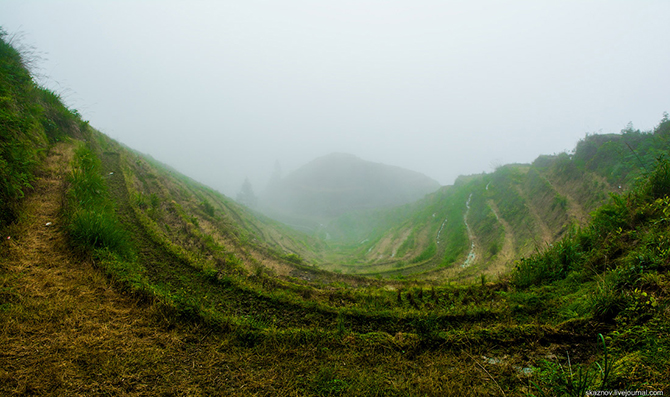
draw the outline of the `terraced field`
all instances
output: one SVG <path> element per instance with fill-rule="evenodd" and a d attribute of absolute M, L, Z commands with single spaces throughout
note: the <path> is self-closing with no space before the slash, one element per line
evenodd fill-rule
<path fill-rule="evenodd" d="M 57 95 L 34 84 L 19 55 L 0 35 L 1 138 L 0 205 L 0 395 L 259 395 L 379 396 L 584 395 L 587 390 L 663 391 L 670 387 L 670 276 L 670 162 L 663 158 L 670 147 L 670 121 L 666 116 L 652 132 L 625 130 L 620 135 L 590 136 L 579 143 L 574 153 L 539 157 L 533 164 L 502 166 L 493 173 L 466 177 L 414 204 L 338 220 L 339 227 L 359 230 L 338 242 L 300 233 L 260 215 L 157 162 L 124 147 L 91 127 L 78 113 L 64 106 Z"/>
<path fill-rule="evenodd" d="M 118 153 L 104 152 L 102 171 L 121 223 L 132 239 L 134 269 L 141 275 L 141 286 L 124 283 L 124 275 L 109 264 L 105 253 L 96 254 L 93 262 L 60 259 L 57 247 L 44 247 L 40 255 L 56 259 L 47 262 L 35 261 L 28 277 L 14 285 L 26 255 L 34 255 L 34 249 L 21 243 L 10 247 L 8 257 L 14 258 L 3 265 L 3 285 L 21 289 L 21 297 L 3 312 L 2 345 L 8 348 L 3 358 L 24 365 L 4 367 L 3 393 L 23 393 L 84 395 L 103 391 L 136 395 L 175 391 L 182 386 L 194 393 L 211 393 L 272 395 L 278 392 L 317 394 L 427 394 L 457 393 L 463 395 L 500 392 L 498 383 L 522 379 L 534 360 L 559 348 L 583 350 L 586 339 L 562 329 L 504 321 L 505 301 L 499 294 L 504 285 L 433 287 L 405 285 L 395 292 L 390 284 L 353 289 L 348 287 L 292 290 L 289 283 L 262 275 L 226 274 L 225 266 L 213 275 L 164 248 L 143 226 L 130 202 Z M 30 287 L 35 273 L 63 290 L 101 289 L 108 292 L 79 301 L 59 298 L 45 305 L 38 304 L 41 292 Z M 20 352 L 45 340 L 59 341 L 49 347 L 35 345 L 35 354 L 41 348 L 70 362 L 59 378 L 44 379 L 35 364 L 42 362 Z M 49 197 L 57 214 L 64 185 L 40 185 L 34 199 Z M 89 299 L 94 299 L 100 307 L 111 307 L 105 317 L 87 320 L 85 328 L 77 328 L 83 315 L 91 311 Z M 43 327 L 32 319 L 45 315 L 44 310 L 62 314 L 57 327 Z M 43 227 L 41 218 L 29 226 L 17 225 L 15 239 L 20 242 L 35 229 Z M 532 360 L 516 352 L 518 344 L 531 346 L 540 342 L 543 346 Z M 68 158 L 52 151 L 51 166 L 66 171 Z M 109 328 L 104 346 L 91 341 L 90 333 Z M 27 214 L 45 207 L 43 203 L 35 207 L 30 199 L 25 202 Z M 78 269 L 75 277 L 63 279 L 63 274 L 74 265 Z M 34 334 L 26 346 L 19 335 Z M 67 152 L 79 142 L 59 146 Z M 52 231 L 64 239 L 63 228 Z M 118 328 L 124 322 L 134 327 Z M 160 357 L 175 357 L 167 362 Z M 124 351 L 119 357 L 113 351 Z"/>

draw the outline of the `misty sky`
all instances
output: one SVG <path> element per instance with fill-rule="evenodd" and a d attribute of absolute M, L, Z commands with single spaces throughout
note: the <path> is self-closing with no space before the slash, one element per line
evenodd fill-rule
<path fill-rule="evenodd" d="M 490 171 L 495 164 L 532 161 L 536 156 L 570 150 L 585 134 L 619 132 L 629 121 L 642 130 L 652 129 L 670 107 L 670 0 L 534 1 L 321 0 L 121 1 L 102 0 L 58 1 L 1 0 L 0 24 L 10 35 L 22 31 L 21 43 L 35 47 L 42 60 L 36 63 L 43 84 L 61 93 L 69 106 L 76 108 L 100 131 L 234 197 L 247 175 L 257 191 L 262 190 L 278 159 L 285 172 L 330 152 L 348 152 L 367 160 L 399 166 L 422 172 L 443 184 L 451 184 L 458 175 Z"/>

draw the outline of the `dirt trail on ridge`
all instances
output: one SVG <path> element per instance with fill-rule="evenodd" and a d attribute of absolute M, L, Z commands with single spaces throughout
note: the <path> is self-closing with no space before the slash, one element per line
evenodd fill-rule
<path fill-rule="evenodd" d="M 60 218 L 69 165 L 73 155 L 73 144 L 60 143 L 50 150 L 39 179 L 33 184 L 35 188 L 23 201 L 23 215 L 18 223 L 8 228 L 9 240 L 4 235 L 0 248 L 0 395 L 54 395 L 83 396 L 103 394 L 122 395 L 138 395 L 175 394 L 188 388 L 198 390 L 196 372 L 204 372 L 202 362 L 212 360 L 211 356 L 222 356 L 209 348 L 205 357 L 184 348 L 185 335 L 177 330 L 169 331 L 160 325 L 153 306 L 142 305 L 115 290 L 107 279 L 89 262 L 73 256 L 67 242 Z M 211 384 L 224 390 L 238 383 L 233 381 L 226 387 L 215 379 L 221 372 L 207 367 L 207 377 L 212 376 Z"/>
<path fill-rule="evenodd" d="M 159 340 L 170 336 L 159 334 L 140 313 L 136 304 L 113 289 L 104 277 L 87 263 L 72 256 L 60 220 L 68 167 L 73 155 L 73 145 L 61 143 L 52 148 L 46 159 L 41 176 L 35 183 L 35 190 L 24 199 L 24 217 L 11 228 L 12 235 L 3 251 L 7 254 L 0 272 L 0 283 L 4 289 L 14 290 L 16 295 L 10 299 L 10 306 L 2 315 L 0 335 L 0 395 L 45 393 L 83 395 L 114 389 L 121 385 L 110 384 L 110 378 L 100 364 L 114 362 L 119 351 L 148 349 Z M 122 384 L 122 378 L 134 376 L 127 370 L 120 370 L 117 381 Z"/>

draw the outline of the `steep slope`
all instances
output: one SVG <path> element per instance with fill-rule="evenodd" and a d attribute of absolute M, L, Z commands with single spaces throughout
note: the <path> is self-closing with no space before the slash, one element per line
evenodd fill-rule
<path fill-rule="evenodd" d="M 329 155 L 316 159 L 269 186 L 262 196 L 261 204 L 264 212 L 288 223 L 298 224 L 308 229 L 315 230 L 332 219 L 343 214 L 359 210 L 391 207 L 415 201 L 439 188 L 439 183 L 420 173 L 392 166 L 366 161 L 349 154 L 334 153 Z"/>
<path fill-rule="evenodd" d="M 61 102 L 58 95 L 35 84 L 20 54 L 7 41 L 5 32 L 0 27 L 0 228 L 12 223 L 17 217 L 17 206 L 26 191 L 30 190 L 35 179 L 35 171 L 38 164 L 44 159 L 45 151 L 51 144 L 67 136 L 77 136 L 81 126 L 85 124 L 77 112 L 68 110 Z"/>
<path fill-rule="evenodd" d="M 668 216 L 670 212 L 670 162 L 663 158 L 655 164 L 644 164 L 649 172 L 633 184 L 630 190 L 621 195 L 613 195 L 609 203 L 593 212 L 592 219 L 585 227 L 572 230 L 553 246 L 518 261 L 511 280 L 517 291 L 511 297 L 513 310 L 526 312 L 539 318 L 552 318 L 576 329 L 593 329 L 596 323 L 610 334 L 601 338 L 605 354 L 613 354 L 615 360 L 605 358 L 604 365 L 564 380 L 551 371 L 558 366 L 548 362 L 544 365 L 545 371 L 537 390 L 578 395 L 596 384 L 601 391 L 619 384 L 635 385 L 631 389 L 660 390 L 668 386 L 667 379 L 669 372 L 668 356 L 663 353 L 670 345 L 668 336 L 670 285 L 668 274 L 670 259 L 670 248 Z M 655 130 L 655 138 L 663 140 L 670 138 L 670 122 L 666 117 Z M 645 156 L 641 152 L 637 157 L 642 161 Z"/>

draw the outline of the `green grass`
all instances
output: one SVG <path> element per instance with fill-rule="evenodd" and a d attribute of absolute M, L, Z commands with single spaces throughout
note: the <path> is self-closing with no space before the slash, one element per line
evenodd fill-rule
<path fill-rule="evenodd" d="M 82 208 L 97 208 L 133 236 L 134 255 L 123 257 L 105 237 L 92 240 L 102 244 L 90 244 L 99 265 L 125 292 L 155 303 L 167 324 L 192 324 L 219 335 L 228 335 L 235 350 L 272 359 L 291 352 L 315 363 L 309 368 L 294 366 L 298 381 L 290 387 L 293 392 L 321 395 L 399 395 L 414 391 L 409 383 L 389 383 L 386 374 L 391 369 L 425 374 L 417 387 L 425 394 L 438 394 L 442 384 L 456 390 L 463 379 L 488 373 L 471 389 L 486 393 L 542 394 L 571 393 L 602 385 L 621 388 L 633 385 L 653 390 L 665 379 L 659 370 L 669 363 L 656 353 L 669 347 L 653 336 L 668 324 L 660 314 L 667 306 L 667 274 L 665 264 L 670 246 L 661 232 L 670 216 L 668 197 L 664 196 L 667 166 L 663 164 L 630 195 L 615 198 L 598 212 L 589 227 L 574 230 L 548 250 L 523 260 L 509 281 L 464 285 L 437 283 L 432 286 L 408 280 L 397 284 L 401 290 L 386 289 L 384 282 L 369 280 L 370 286 L 354 287 L 342 284 L 325 288 L 290 278 L 279 278 L 265 271 L 248 272 L 222 265 L 211 258 L 237 258 L 237 254 L 202 231 L 202 225 L 226 214 L 217 211 L 214 218 L 204 211 L 201 198 L 177 197 L 183 190 L 169 186 L 166 177 L 156 178 L 153 192 L 128 192 L 136 179 L 125 171 L 115 173 L 116 178 L 104 178 L 109 169 L 124 169 L 125 154 L 105 148 L 79 148 L 75 157 L 69 202 Z M 415 359 L 428 366 L 447 365 L 461 374 L 445 380 L 442 373 L 414 367 Z M 549 359 L 543 344 L 570 351 Z M 596 339 L 598 332 L 604 335 L 606 353 Z M 519 345 L 530 346 L 531 356 L 516 349 Z M 342 362 L 356 364 L 355 372 Z M 159 197 L 152 206 L 151 193 Z M 383 357 L 383 362 L 374 362 L 373 357 Z M 328 365 L 325 360 L 334 360 L 339 364 Z M 160 225 L 170 221 L 170 230 Z"/>
<path fill-rule="evenodd" d="M 36 85 L 25 66 L 24 56 L 13 47 L 7 37 L 7 33 L 0 27 L 0 230 L 16 220 L 19 205 L 26 191 L 32 189 L 32 184 L 36 177 L 37 167 L 44 157 L 44 153 L 52 143 L 77 135 L 81 126 L 86 124 L 75 110 L 71 110 L 62 104 L 60 97 L 51 91 Z"/>
<path fill-rule="evenodd" d="M 18 208 L 25 192 L 31 190 L 39 163 L 43 160 L 45 151 L 55 142 L 77 135 L 81 128 L 86 124 L 76 110 L 71 110 L 64 106 L 59 96 L 50 90 L 37 86 L 26 68 L 24 56 L 15 49 L 7 37 L 7 33 L 0 27 L 0 230 L 16 220 Z"/>
<path fill-rule="evenodd" d="M 620 196 L 612 196 L 612 200 L 593 214 L 593 220 L 587 227 L 576 229 L 545 251 L 521 260 L 512 276 L 512 283 L 518 288 L 511 299 L 516 302 L 516 310 L 537 316 L 543 316 L 547 322 L 555 313 L 569 324 L 588 321 L 607 324 L 609 345 L 617 360 L 606 383 L 609 388 L 619 388 L 623 385 L 634 385 L 638 387 L 657 387 L 659 383 L 645 378 L 656 379 L 668 365 L 667 359 L 657 356 L 668 344 L 649 337 L 653 332 L 664 333 L 669 323 L 665 312 L 668 307 L 667 273 L 670 256 L 670 242 L 668 238 L 670 206 L 670 180 L 667 176 L 670 165 L 667 160 L 660 159 L 647 177 L 638 181 L 633 189 Z M 558 373 L 556 364 L 547 365 L 543 373 L 545 385 L 554 384 L 557 376 L 564 380 L 563 387 L 575 386 L 577 390 L 594 387 L 597 376 L 586 370 L 577 375 L 572 371 L 569 380 L 564 373 Z M 627 357 L 634 357 L 636 369 L 631 373 L 631 364 Z M 646 368 L 642 377 L 639 368 Z M 629 330 L 635 326 L 635 333 Z"/>
<path fill-rule="evenodd" d="M 40 122 L 43 117 L 43 109 L 35 102 L 35 98 L 37 89 L 29 73 L 24 67 L 23 60 L 19 52 L 14 49 L 7 40 L 7 34 L 0 28 L 0 190 L 0 228 L 4 227 L 16 218 L 18 201 L 23 197 L 26 189 L 30 189 L 35 176 L 35 168 L 41 157 L 41 153 L 47 146 L 47 138 Z"/>
<path fill-rule="evenodd" d="M 470 242 L 461 219 L 465 210 L 462 204 L 472 192 L 470 220 L 472 229 L 482 249 L 477 269 L 484 272 L 490 267 L 502 268 L 506 257 L 496 256 L 507 241 L 511 241 L 515 256 L 529 256 L 547 244 L 555 243 L 575 225 L 584 225 L 588 220 L 588 214 L 607 201 L 609 192 L 629 189 L 636 179 L 649 174 L 657 157 L 670 150 L 670 120 L 665 116 L 653 131 L 643 132 L 629 127 L 620 134 L 588 135 L 578 144 L 574 154 L 563 153 L 552 156 L 541 156 L 531 165 L 510 165 L 499 167 L 494 173 L 460 178 L 453 186 L 445 187 L 416 203 L 391 210 L 365 214 L 354 219 L 348 215 L 334 222 L 334 227 L 341 227 L 356 237 L 355 244 L 330 242 L 329 261 L 351 264 L 351 270 L 361 274 L 383 274 L 393 278 L 401 267 L 403 274 L 419 277 L 435 273 L 425 264 L 430 255 L 432 269 L 452 265 L 463 259 L 469 250 Z M 435 251 L 430 248 L 445 217 L 449 221 L 445 233 L 440 233 L 442 242 Z M 388 266 L 384 270 L 375 264 L 379 255 L 391 257 L 393 247 L 397 247 L 396 256 L 387 260 Z M 493 214 L 489 206 L 489 200 L 497 206 L 500 219 Z M 399 230 L 413 230 L 408 238 L 400 241 L 404 236 Z M 399 262 L 417 264 L 415 270 Z M 386 244 L 386 251 L 376 249 L 381 243 Z M 464 270 L 461 274 L 473 276 L 472 271 Z M 510 226 L 503 231 L 503 221 Z"/>
<path fill-rule="evenodd" d="M 75 152 L 67 197 L 68 203 L 66 209 L 67 229 L 73 244 L 88 251 L 105 248 L 122 255 L 128 255 L 130 247 L 127 234 L 116 217 L 114 207 L 107 191 L 107 187 L 103 178 L 100 160 L 87 146 L 82 146 Z"/>

